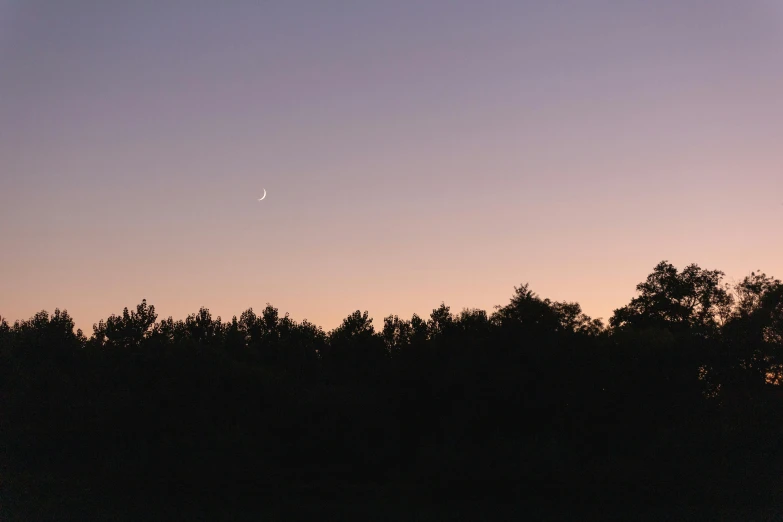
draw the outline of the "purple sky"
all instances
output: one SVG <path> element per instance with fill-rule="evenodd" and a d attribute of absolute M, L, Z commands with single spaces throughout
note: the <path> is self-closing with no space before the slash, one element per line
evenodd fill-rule
<path fill-rule="evenodd" d="M 783 278 L 783 4 L 776 0 L 536 1 L 341 1 L 0 1 L 0 316 L 23 319 L 42 309 L 67 308 L 86 332 L 97 320 L 147 299 L 162 315 L 183 318 L 203 305 L 224 318 L 267 303 L 330 329 L 355 309 L 367 309 L 378 323 L 388 313 L 426 315 L 443 300 L 455 310 L 506 304 L 516 285 L 526 282 L 543 297 L 580 301 L 587 314 L 607 318 L 634 295 L 634 288 L 660 260 L 724 270 L 731 281 L 758 269 Z"/>

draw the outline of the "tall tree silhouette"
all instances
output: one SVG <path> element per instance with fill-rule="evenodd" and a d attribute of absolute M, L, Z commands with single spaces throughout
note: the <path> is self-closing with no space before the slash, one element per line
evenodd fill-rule
<path fill-rule="evenodd" d="M 652 327 L 666 329 L 676 332 L 690 331 L 704 335 L 712 335 L 716 333 L 723 313 L 731 304 L 732 298 L 727 289 L 721 283 L 724 273 L 717 270 L 710 271 L 702 269 L 695 264 L 688 265 L 681 273 L 670 263 L 662 260 L 646 280 L 635 287 L 640 295 L 632 300 L 630 304 L 616 310 L 610 321 L 611 326 L 615 328 L 626 326 L 637 328 L 647 328 Z"/>

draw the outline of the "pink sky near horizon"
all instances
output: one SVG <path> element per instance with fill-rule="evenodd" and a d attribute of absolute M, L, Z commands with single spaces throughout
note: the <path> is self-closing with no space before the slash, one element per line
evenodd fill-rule
<path fill-rule="evenodd" d="M 542 297 L 579 302 L 587 314 L 607 320 L 661 260 L 723 270 L 731 282 L 759 269 L 783 279 L 783 25 L 783 6 L 773 1 L 540 1 L 318 2 L 288 1 L 222 6 L 204 1 L 120 3 L 3 1 L 0 11 L 0 317 L 25 320 L 40 310 L 67 309 L 87 334 L 95 322 L 145 299 L 164 317 L 183 319 L 203 306 L 226 320 L 252 306 L 258 312 L 269 302 L 298 321 L 306 318 L 330 331 L 354 310 L 368 310 L 378 328 L 387 314 L 426 316 L 443 301 L 455 311 L 507 304 L 515 286 L 526 283 Z"/>

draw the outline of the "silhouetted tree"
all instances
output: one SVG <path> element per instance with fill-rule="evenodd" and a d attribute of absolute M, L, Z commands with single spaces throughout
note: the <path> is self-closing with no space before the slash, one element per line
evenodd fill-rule
<path fill-rule="evenodd" d="M 604 330 L 603 322 L 599 319 L 593 319 L 582 312 L 581 306 L 577 303 L 561 302 L 552 302 L 550 306 L 560 322 L 559 328 L 565 332 L 582 334 L 592 336 L 600 335 Z"/>
<path fill-rule="evenodd" d="M 385 344 L 388 351 L 393 354 L 410 346 L 413 329 L 411 322 L 400 318 L 396 315 L 391 315 L 384 318 L 384 325 L 382 335 Z"/>
<path fill-rule="evenodd" d="M 710 271 L 702 269 L 694 264 L 687 266 L 681 273 L 669 262 L 661 261 L 647 278 L 645 282 L 638 284 L 636 288 L 640 295 L 632 300 L 630 304 L 615 311 L 609 323 L 614 328 L 628 326 L 636 328 L 657 328 L 668 329 L 674 332 L 691 332 L 702 335 L 715 335 L 720 325 L 719 318 L 723 317 L 732 300 L 731 296 L 721 283 L 723 272 L 716 270 Z"/>
<path fill-rule="evenodd" d="M 432 311 L 428 324 L 429 337 L 432 339 L 436 339 L 447 334 L 451 333 L 454 323 L 454 318 L 450 311 L 450 307 L 446 306 L 444 302 L 440 306 Z"/>
<path fill-rule="evenodd" d="M 137 306 L 135 311 L 129 312 L 128 307 L 124 308 L 122 316 L 111 315 L 105 322 L 101 321 L 93 326 L 93 335 L 91 339 L 91 344 L 104 347 L 125 349 L 139 346 L 143 340 L 150 334 L 157 318 L 154 306 L 148 306 L 145 299 Z"/>
<path fill-rule="evenodd" d="M 783 374 L 783 303 L 783 284 L 778 280 L 767 276 L 763 273 L 753 272 L 734 287 L 737 305 L 723 328 L 725 347 L 723 357 L 718 365 L 717 371 L 722 373 L 724 385 L 746 388 L 759 388 L 768 382 L 778 382 Z"/>
<path fill-rule="evenodd" d="M 496 506 L 513 499 L 527 506 L 555 492 L 557 502 L 577 505 L 581 517 L 587 501 L 626 498 L 636 506 L 655 502 L 668 508 L 677 498 L 707 504 L 725 503 L 729 491 L 737 501 L 758 502 L 777 488 L 783 418 L 778 384 L 783 376 L 783 283 L 756 271 L 729 290 L 720 272 L 691 265 L 680 271 L 664 260 L 637 288 L 639 294 L 612 316 L 609 327 L 585 314 L 578 303 L 540 298 L 526 284 L 514 289 L 511 301 L 492 312 L 468 308 L 455 315 L 443 301 L 427 318 L 389 315 L 377 333 L 368 312 L 354 311 L 329 333 L 306 320 L 297 322 L 268 303 L 259 316 L 250 308 L 224 323 L 205 307 L 181 320 L 161 319 L 147 302 L 94 324 L 92 338 L 86 339 L 66 311 L 42 312 L 12 325 L 0 317 L 0 465 L 4 474 L 3 505 L 21 506 L 31 494 L 58 496 L 51 504 L 123 506 L 128 497 L 177 499 L 197 506 L 198 517 L 224 502 L 270 504 L 285 496 L 288 506 L 312 501 L 319 494 L 334 500 L 358 487 L 420 503 L 426 495 L 445 505 L 464 499 L 484 499 Z M 17 520 L 56 518 L 31 511 Z"/>
<path fill-rule="evenodd" d="M 488 339 L 492 332 L 492 325 L 486 311 L 478 309 L 463 309 L 456 320 L 456 324 L 462 334 L 472 338 L 484 339 Z"/>
<path fill-rule="evenodd" d="M 388 355 L 383 338 L 375 333 L 374 327 L 367 311 L 363 313 L 358 310 L 343 320 L 342 324 L 328 334 L 328 349 L 325 355 L 327 362 L 338 365 L 341 374 L 345 376 L 351 375 L 355 377 L 361 375 L 368 376 L 377 372 L 379 365 Z"/>
<path fill-rule="evenodd" d="M 548 300 L 542 299 L 529 288 L 528 283 L 514 288 L 515 292 L 507 306 L 497 306 L 496 311 L 492 317 L 492 321 L 506 331 L 513 337 L 526 337 L 539 339 L 543 336 L 557 332 L 560 327 L 560 319 Z"/>
<path fill-rule="evenodd" d="M 198 346 L 215 346 L 219 345 L 222 339 L 223 329 L 221 318 L 213 319 L 208 309 L 202 306 L 198 313 L 189 315 L 185 321 L 185 330 L 190 340 Z"/>

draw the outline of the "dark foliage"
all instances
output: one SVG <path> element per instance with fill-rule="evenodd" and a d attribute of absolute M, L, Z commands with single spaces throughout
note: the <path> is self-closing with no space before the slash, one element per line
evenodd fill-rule
<path fill-rule="evenodd" d="M 329 334 L 307 321 L 296 322 L 269 305 L 258 316 L 251 308 L 226 323 L 204 308 L 180 321 L 160 318 L 146 301 L 96 324 L 89 339 L 77 330 L 67 311 L 43 312 L 12 325 L 0 317 L 0 507 L 5 520 L 62 519 L 232 519 L 319 517 L 331 509 L 340 520 L 359 513 L 362 501 L 391 516 L 405 506 L 441 506 L 434 519 L 448 518 L 452 508 L 467 513 L 477 505 L 485 517 L 510 504 L 509 518 L 550 506 L 571 506 L 579 519 L 602 506 L 627 506 L 634 512 L 657 506 L 762 506 L 774 503 L 780 487 L 783 356 L 783 284 L 758 272 L 731 288 L 722 283 L 722 273 L 690 265 L 682 271 L 663 261 L 637 289 L 640 295 L 614 313 L 607 327 L 585 315 L 578 304 L 541 299 L 524 284 L 492 314 L 472 309 L 455 314 L 443 303 L 428 318 L 388 316 L 377 332 L 368 313 L 357 310 Z"/>

